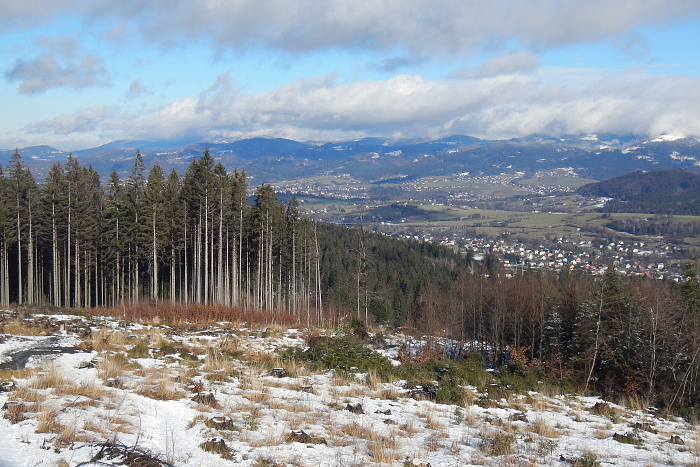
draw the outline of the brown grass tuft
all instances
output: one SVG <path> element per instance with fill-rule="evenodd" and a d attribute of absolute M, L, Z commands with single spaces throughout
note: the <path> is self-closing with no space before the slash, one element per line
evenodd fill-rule
<path fill-rule="evenodd" d="M 48 368 L 43 372 L 37 373 L 30 382 L 30 386 L 34 389 L 61 389 L 72 384 L 64 378 L 54 364 L 50 364 Z"/>
<path fill-rule="evenodd" d="M 49 402 L 41 405 L 40 411 L 37 416 L 38 425 L 36 431 L 38 433 L 60 433 L 64 430 L 64 426 L 59 423 L 58 418 L 60 411 L 54 403 Z"/>
<path fill-rule="evenodd" d="M 27 406 L 25 404 L 18 401 L 7 401 L 7 408 L 3 414 L 3 418 L 9 420 L 11 424 L 15 424 L 28 418 L 26 414 L 27 410 Z"/>
<path fill-rule="evenodd" d="M 538 416 L 535 420 L 533 428 L 533 432 L 541 436 L 549 438 L 555 438 L 559 437 L 559 431 L 555 428 L 550 425 L 544 418 Z"/>
<path fill-rule="evenodd" d="M 92 308 L 85 311 L 94 316 L 113 316 L 130 321 L 154 322 L 157 317 L 159 323 L 166 323 L 177 326 L 190 327 L 192 323 L 201 324 L 211 324 L 219 322 L 242 322 L 265 325 L 282 324 L 289 326 L 297 324 L 299 320 L 290 314 L 278 311 L 273 312 L 241 309 L 236 307 L 228 307 L 220 305 L 206 305 L 186 303 L 159 302 L 155 307 L 147 301 L 112 308 Z"/>

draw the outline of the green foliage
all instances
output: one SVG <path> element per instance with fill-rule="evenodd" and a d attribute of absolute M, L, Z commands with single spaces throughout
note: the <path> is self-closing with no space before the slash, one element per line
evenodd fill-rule
<path fill-rule="evenodd" d="M 129 357 L 134 358 L 144 358 L 149 356 L 149 348 L 147 339 L 137 339 L 136 343 L 129 349 L 127 353 L 128 353 Z"/>
<path fill-rule="evenodd" d="M 464 386 L 469 385 L 484 387 L 491 377 L 485 370 L 485 366 L 479 354 L 473 354 L 469 358 L 462 360 L 429 361 L 423 364 L 407 362 L 393 368 L 393 372 L 396 377 L 406 380 L 407 387 L 414 387 L 421 386 L 435 392 L 435 401 L 439 403 L 452 404 L 464 404 Z"/>
<path fill-rule="evenodd" d="M 631 432 L 627 432 L 623 434 L 614 433 L 612 438 L 616 441 L 625 444 L 640 445 L 644 443 L 639 434 L 637 429 Z"/>
<path fill-rule="evenodd" d="M 539 455 L 544 456 L 551 456 L 558 445 L 557 441 L 550 439 L 544 438 L 539 441 L 537 445 L 537 451 Z"/>
<path fill-rule="evenodd" d="M 515 436 L 511 434 L 504 434 L 488 435 L 480 434 L 481 442 L 480 450 L 488 456 L 498 456 L 513 454 L 513 445 L 515 441 Z"/>
<path fill-rule="evenodd" d="M 207 452 L 220 455 L 223 459 L 230 460 L 234 460 L 235 458 L 236 450 L 233 449 L 226 446 L 223 442 L 220 443 L 205 442 L 200 444 L 200 448 Z"/>
<path fill-rule="evenodd" d="M 314 336 L 309 339 L 309 347 L 306 351 L 298 347 L 286 349 L 282 356 L 284 360 L 308 361 L 317 368 L 348 371 L 351 367 L 356 367 L 360 371 L 365 372 L 369 370 L 375 370 L 380 375 L 388 375 L 393 367 L 388 359 L 365 345 L 352 334 L 341 333 L 333 336 Z"/>
<path fill-rule="evenodd" d="M 500 384 L 516 393 L 524 393 L 528 391 L 536 391 L 540 389 L 540 383 L 546 378 L 540 366 L 528 371 L 522 363 L 514 362 L 509 362 L 502 370 L 498 377 Z"/>
<path fill-rule="evenodd" d="M 585 453 L 573 459 L 573 463 L 574 467 L 601 467 L 601 464 L 596 455 L 592 453 Z"/>

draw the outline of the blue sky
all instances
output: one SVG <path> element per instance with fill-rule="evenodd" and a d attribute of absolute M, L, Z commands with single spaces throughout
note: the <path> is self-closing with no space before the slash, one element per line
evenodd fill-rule
<path fill-rule="evenodd" d="M 47 144 L 63 150 L 77 150 L 120 139 L 176 139 L 229 140 L 257 136 L 326 141 L 372 136 L 434 138 L 459 133 L 495 139 L 538 134 L 556 135 L 591 133 L 700 135 L 700 1 L 618 0 L 451 0 L 436 1 L 410 0 L 149 0 L 26 0 L 22 2 L 0 0 L 0 149 Z"/>

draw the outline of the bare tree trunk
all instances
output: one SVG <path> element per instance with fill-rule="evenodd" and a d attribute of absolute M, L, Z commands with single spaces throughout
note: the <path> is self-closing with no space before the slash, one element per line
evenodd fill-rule
<path fill-rule="evenodd" d="M 33 233 L 32 224 L 32 216 L 31 201 L 28 204 L 28 248 L 27 283 L 27 302 L 30 304 L 37 304 L 35 288 L 35 274 L 34 251 Z"/>
<path fill-rule="evenodd" d="M 314 237 L 316 257 L 316 304 L 317 324 L 320 324 L 323 318 L 322 298 L 321 294 L 320 269 L 320 254 L 318 244 L 317 229 L 315 224 L 314 226 Z"/>
<path fill-rule="evenodd" d="M 55 214 L 55 202 L 52 205 L 52 280 L 52 302 L 53 306 L 58 307 L 60 306 L 60 268 L 58 254 L 58 237 Z"/>
<path fill-rule="evenodd" d="M 204 232 L 204 302 L 205 304 L 209 304 L 209 283 L 210 279 L 209 274 L 209 265 L 210 267 L 209 258 L 209 227 L 208 194 L 205 194 L 205 208 L 204 219 L 205 219 Z"/>
<path fill-rule="evenodd" d="M 21 228 L 19 207 L 18 206 L 16 223 L 17 227 L 17 242 L 18 264 L 18 303 L 23 305 L 23 295 L 22 278 L 23 274 L 22 267 L 22 260 L 21 237 Z"/>
<path fill-rule="evenodd" d="M 184 229 L 184 235 L 183 264 L 183 268 L 184 284 L 182 288 L 184 292 L 184 302 L 189 304 L 189 269 L 187 252 L 188 250 L 187 237 L 187 220 L 185 216 Z"/>
<path fill-rule="evenodd" d="M 153 270 L 151 280 L 152 284 L 151 299 L 157 304 L 159 296 L 158 283 L 159 278 L 158 275 L 158 268 L 157 245 L 156 213 L 155 208 L 152 214 L 152 258 Z"/>
<path fill-rule="evenodd" d="M 226 296 L 224 284 L 223 263 L 223 191 L 221 191 L 220 198 L 219 215 L 218 238 L 218 251 L 216 268 L 217 266 L 217 277 L 216 279 L 217 287 L 215 299 L 220 304 L 224 304 L 224 300 Z"/>
<path fill-rule="evenodd" d="M 174 303 L 176 300 L 176 267 L 175 248 L 173 243 L 171 243 L 170 269 L 170 301 Z"/>
<path fill-rule="evenodd" d="M 2 277 L 0 280 L 0 285 L 1 295 L 0 304 L 3 306 L 8 306 L 10 302 L 9 297 L 9 276 L 8 255 L 7 244 L 3 236 L 2 244 L 2 248 L 0 260 L 0 269 L 2 272 Z"/>
<path fill-rule="evenodd" d="M 584 392 L 587 391 L 588 387 L 594 371 L 597 359 L 600 346 L 600 336 L 602 315 L 603 299 L 603 295 L 604 283 L 602 283 L 597 318 L 595 335 L 594 348 L 594 352 L 592 357 L 590 369 L 587 376 L 585 385 Z"/>
<path fill-rule="evenodd" d="M 77 238 L 75 239 L 74 256 L 75 271 L 74 294 L 75 306 L 80 306 L 80 297 L 81 299 L 80 290 L 80 274 L 79 251 L 79 246 Z"/>
<path fill-rule="evenodd" d="M 196 303 L 202 303 L 202 297 L 203 297 L 201 285 L 201 255 L 202 247 L 201 236 L 202 238 L 201 230 L 202 220 L 201 207 L 200 209 L 199 218 L 199 222 L 197 226 L 195 245 L 195 262 L 194 279 L 196 286 Z"/>

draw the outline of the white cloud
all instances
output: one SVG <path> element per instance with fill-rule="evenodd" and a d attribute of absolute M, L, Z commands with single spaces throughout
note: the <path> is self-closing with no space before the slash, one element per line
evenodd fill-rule
<path fill-rule="evenodd" d="M 613 74 L 593 73 L 580 75 L 580 70 L 556 70 L 556 76 L 569 75 L 568 81 L 578 82 L 577 87 L 551 83 L 552 69 L 528 75 L 516 74 L 458 80 L 425 80 L 416 75 L 399 75 L 386 81 L 360 81 L 348 84 L 340 83 L 336 75 L 317 76 L 282 85 L 269 92 L 253 95 L 239 93 L 232 88 L 227 73 L 218 77 L 214 86 L 200 95 L 179 100 L 154 111 L 134 116 L 109 107 L 83 109 L 31 126 L 32 132 L 66 135 L 87 132 L 119 138 L 175 138 L 189 135 L 233 137 L 259 135 L 288 137 L 298 139 L 334 139 L 372 135 L 404 137 L 440 136 L 459 133 L 489 138 L 502 138 L 540 133 L 553 134 L 608 133 L 654 135 L 663 133 L 700 135 L 700 111 L 694 103 L 700 101 L 700 78 L 657 75 L 648 76 L 637 70 Z"/>
<path fill-rule="evenodd" d="M 693 0 L 616 0 L 443 0 L 438 2 L 425 0 L 272 0 L 262 3 L 256 0 L 219 1 L 153 0 L 146 2 L 131 0 L 107 0 L 96 2 L 85 0 L 23 1 L 0 0 L 0 28 L 21 27 L 70 12 L 78 16 L 111 21 L 112 28 L 104 36 L 113 40 L 123 40 L 137 33 L 151 41 L 167 46 L 205 40 L 219 48 L 236 50 L 251 43 L 293 52 L 333 48 L 403 50 L 414 56 L 462 56 L 472 52 L 473 48 L 515 39 L 521 43 L 537 47 L 608 40 L 623 48 L 636 47 L 643 39 L 636 36 L 633 29 L 648 25 L 663 25 L 673 21 L 700 16 L 700 2 Z"/>
<path fill-rule="evenodd" d="M 146 94 L 152 94 L 153 92 L 147 87 L 142 84 L 140 78 L 136 78 L 131 82 L 126 94 L 127 99 L 135 99 L 142 96 Z"/>
<path fill-rule="evenodd" d="M 61 135 L 67 135 L 75 133 L 90 133 L 98 131 L 104 132 L 115 131 L 119 132 L 125 130 L 125 123 L 129 120 L 128 116 L 123 115 L 119 109 L 107 106 L 99 106 L 88 108 L 81 108 L 70 114 L 61 115 L 46 121 L 30 125 L 26 129 L 31 133 L 41 133 Z"/>
<path fill-rule="evenodd" d="M 50 88 L 67 87 L 77 89 L 93 86 L 105 86 L 109 84 L 103 62 L 99 59 L 91 55 L 85 55 L 79 58 L 68 58 L 61 61 L 52 53 L 44 53 L 38 58 L 31 60 L 18 60 L 13 67 L 6 71 L 5 76 L 9 81 L 20 81 L 19 92 L 26 94 L 35 94 L 44 92 Z"/>
<path fill-rule="evenodd" d="M 474 70 L 459 70 L 450 74 L 449 78 L 482 78 L 493 77 L 506 74 L 521 73 L 527 73 L 536 69 L 539 64 L 539 60 L 534 54 L 524 51 L 516 51 L 498 55 L 488 60 L 479 66 Z"/>

